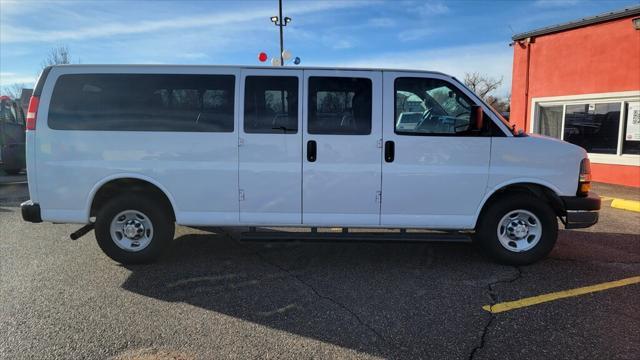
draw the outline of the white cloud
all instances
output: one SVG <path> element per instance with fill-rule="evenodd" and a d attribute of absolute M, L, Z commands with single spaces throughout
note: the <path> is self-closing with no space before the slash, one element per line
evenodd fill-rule
<path fill-rule="evenodd" d="M 59 42 L 69 40 L 78 40 L 140 34 L 161 31 L 171 30 L 175 31 L 185 29 L 216 26 L 243 23 L 253 22 L 257 20 L 264 20 L 273 15 L 273 9 L 269 7 L 259 9 L 249 10 L 244 9 L 226 12 L 218 12 L 196 16 L 189 16 L 177 17 L 165 20 L 148 20 L 136 22 L 115 22 L 100 24 L 89 27 L 45 31 L 13 25 L 4 20 L 0 31 L 1 35 L 0 41 L 4 43 L 35 42 Z M 291 15 L 312 13 L 343 8 L 367 6 L 368 2 L 361 1 L 332 1 L 330 2 L 315 2 L 295 3 L 287 9 L 287 13 Z"/>
<path fill-rule="evenodd" d="M 465 73 L 477 72 L 498 78 L 503 77 L 503 83 L 496 93 L 501 96 L 508 93 L 511 87 L 512 67 L 512 49 L 504 42 L 490 43 L 423 50 L 389 53 L 341 62 L 337 65 L 347 67 L 382 68 L 429 70 L 443 72 L 454 76 L 462 80 Z M 313 64 L 318 65 L 337 66 L 333 62 L 332 64 Z"/>
<path fill-rule="evenodd" d="M 372 27 L 377 27 L 381 28 L 392 27 L 396 25 L 396 21 L 390 18 L 372 18 L 367 21 L 367 25 L 371 26 Z"/>
<path fill-rule="evenodd" d="M 338 39 L 340 40 L 333 41 L 330 46 L 331 46 L 331 48 L 338 50 L 345 49 L 349 49 L 353 47 L 354 46 L 352 42 L 346 39 Z"/>
<path fill-rule="evenodd" d="M 197 60 L 206 59 L 210 57 L 206 54 L 201 52 L 187 52 L 185 53 L 179 53 L 176 55 L 180 58 L 182 58 L 192 60 Z"/>
<path fill-rule="evenodd" d="M 540 7 L 564 7 L 576 5 L 581 1 L 579 0 L 536 0 L 534 4 L 535 6 Z"/>
<path fill-rule="evenodd" d="M 349 36 L 329 34 L 325 34 L 320 37 L 322 44 L 331 49 L 336 50 L 342 50 L 349 49 L 354 47 L 356 42 L 353 37 Z"/>
<path fill-rule="evenodd" d="M 450 12 L 450 8 L 447 5 L 440 1 L 428 1 L 417 9 L 418 12 L 421 16 L 438 15 L 444 14 Z"/>
<path fill-rule="evenodd" d="M 38 2 L 34 1 L 27 4 L 25 4 L 24 0 L 0 0 L 0 15 L 8 17 L 30 12 L 46 4 L 42 2 Z"/>
<path fill-rule="evenodd" d="M 403 42 L 407 42 L 422 39 L 434 33 L 431 29 L 422 28 L 418 28 L 416 29 L 406 30 L 399 33 L 398 35 L 398 39 Z"/>
<path fill-rule="evenodd" d="M 34 84 L 36 79 L 36 76 L 25 74 L 20 74 L 12 72 L 0 72 L 0 87 L 8 86 L 12 84 L 25 84 L 26 86 L 30 86 Z"/>

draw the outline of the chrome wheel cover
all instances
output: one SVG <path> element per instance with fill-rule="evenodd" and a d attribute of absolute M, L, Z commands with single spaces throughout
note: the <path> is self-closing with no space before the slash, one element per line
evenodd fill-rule
<path fill-rule="evenodd" d="M 146 248 L 150 243 L 153 237 L 153 225 L 148 216 L 141 212 L 136 210 L 126 210 L 119 213 L 112 219 L 110 227 L 110 233 L 112 241 L 120 248 L 126 251 L 133 252 L 137 252 Z"/>
<path fill-rule="evenodd" d="M 513 252 L 522 252 L 527 251 L 535 247 L 539 242 L 542 236 L 542 225 L 538 217 L 529 211 L 522 209 L 518 209 L 508 212 L 498 223 L 497 234 L 500 244 L 506 249 Z"/>

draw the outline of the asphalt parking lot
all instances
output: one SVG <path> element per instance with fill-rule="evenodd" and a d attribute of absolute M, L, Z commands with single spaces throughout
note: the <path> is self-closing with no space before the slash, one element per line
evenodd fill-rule
<path fill-rule="evenodd" d="M 172 251 L 155 265 L 121 267 L 102 254 L 91 233 L 75 242 L 67 238 L 77 225 L 31 224 L 22 222 L 16 205 L 27 196 L 23 175 L 10 180 L 0 175 L 0 359 L 47 358 L 125 359 L 312 358 L 428 358 L 440 359 L 555 358 L 637 359 L 640 351 L 640 283 L 552 301 L 494 314 L 484 310 L 482 306 L 640 276 L 640 214 L 604 206 L 599 224 L 588 230 L 561 231 L 559 241 L 549 258 L 534 265 L 515 268 L 492 263 L 468 243 L 309 242 L 241 242 L 234 233 L 178 227 Z"/>

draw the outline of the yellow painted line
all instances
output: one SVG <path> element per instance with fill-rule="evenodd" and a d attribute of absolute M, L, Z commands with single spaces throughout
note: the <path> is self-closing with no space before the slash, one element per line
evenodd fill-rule
<path fill-rule="evenodd" d="M 604 201 L 609 201 L 614 200 L 614 198 L 605 196 L 600 196 L 601 200 Z"/>
<path fill-rule="evenodd" d="M 552 301 L 564 298 L 572 297 L 605 290 L 613 288 L 625 286 L 640 283 L 640 276 L 636 276 L 628 278 L 579 288 L 550 293 L 532 297 L 524 298 L 519 300 L 500 303 L 492 305 L 486 305 L 482 307 L 485 310 L 492 313 L 499 313 Z"/>
<path fill-rule="evenodd" d="M 628 200 L 614 198 L 611 203 L 611 207 L 629 211 L 640 212 L 640 201 Z"/>

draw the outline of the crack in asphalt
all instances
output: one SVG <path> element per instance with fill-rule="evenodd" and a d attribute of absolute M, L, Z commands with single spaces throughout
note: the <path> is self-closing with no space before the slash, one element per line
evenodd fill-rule
<path fill-rule="evenodd" d="M 328 296 L 322 294 L 312 285 L 301 278 L 290 270 L 266 259 L 263 254 L 258 251 L 253 251 L 263 262 L 284 272 L 295 279 L 306 287 L 310 290 L 319 298 L 327 300 L 348 312 L 351 316 L 357 320 L 357 322 L 369 330 L 374 334 L 380 339 L 386 342 L 385 338 L 377 331 L 372 327 L 362 320 L 356 313 L 340 302 Z"/>
<path fill-rule="evenodd" d="M 488 294 L 491 300 L 490 309 L 498 302 L 497 294 L 495 292 L 494 287 L 499 284 L 507 284 L 512 283 L 520 279 L 523 274 L 522 270 L 518 265 L 513 267 L 518 271 L 512 278 L 501 280 L 499 280 L 489 283 L 487 287 L 488 289 Z M 468 360 L 472 360 L 476 356 L 477 352 L 481 350 L 485 345 L 487 339 L 486 339 L 489 329 L 496 319 L 496 314 L 490 313 L 489 321 L 484 325 L 482 333 L 480 338 L 480 342 L 477 346 L 473 348 L 468 357 Z"/>
<path fill-rule="evenodd" d="M 523 274 L 522 269 L 518 266 L 513 266 L 517 271 L 514 277 L 510 278 L 511 279 L 500 280 L 493 282 L 488 285 L 488 294 L 491 299 L 490 310 L 498 301 L 497 295 L 495 292 L 494 287 L 499 284 L 507 284 L 512 283 L 520 279 Z M 496 319 L 496 314 L 490 312 L 490 317 L 489 319 L 483 328 L 482 334 L 480 338 L 480 344 L 473 349 L 469 355 L 468 360 L 473 360 L 478 351 L 482 349 L 485 345 L 488 332 Z M 551 258 L 550 256 L 549 260 L 552 260 L 564 262 L 572 262 L 585 263 L 600 264 L 623 265 L 640 265 L 640 262 L 603 261 L 595 260 L 584 260 L 568 258 Z M 628 317 L 633 318 L 633 317 L 627 314 L 623 314 Z"/>
<path fill-rule="evenodd" d="M 290 276 L 306 287 L 319 298 L 326 300 L 337 306 L 350 314 L 360 325 L 364 327 L 376 336 L 380 340 L 390 345 L 397 350 L 397 346 L 390 342 L 381 334 L 371 326 L 364 321 L 359 315 L 342 303 L 328 296 L 322 294 L 312 285 L 301 278 L 289 269 L 269 260 L 259 251 L 243 244 L 241 242 L 234 238 L 232 234 L 227 233 L 226 235 L 233 241 L 234 241 L 242 248 L 248 249 L 256 255 L 262 262 L 283 272 Z"/>

